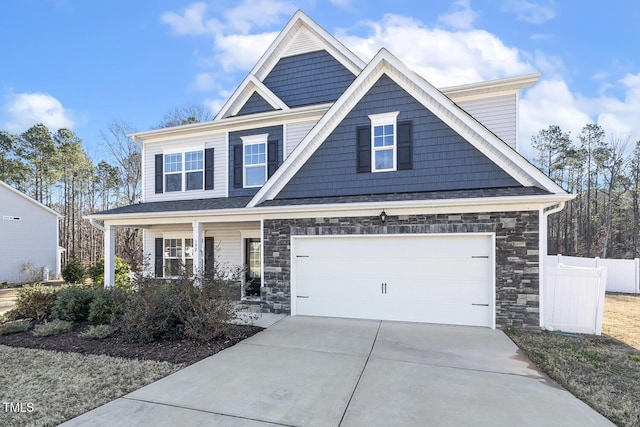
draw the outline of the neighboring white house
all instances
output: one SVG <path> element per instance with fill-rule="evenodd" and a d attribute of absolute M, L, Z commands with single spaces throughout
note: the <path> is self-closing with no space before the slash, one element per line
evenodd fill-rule
<path fill-rule="evenodd" d="M 44 272 L 48 271 L 50 279 L 60 276 L 60 257 L 58 247 L 58 221 L 62 216 L 58 213 L 0 180 L 0 282 L 18 282 L 28 280 L 22 266 L 28 263 L 36 270 Z"/>

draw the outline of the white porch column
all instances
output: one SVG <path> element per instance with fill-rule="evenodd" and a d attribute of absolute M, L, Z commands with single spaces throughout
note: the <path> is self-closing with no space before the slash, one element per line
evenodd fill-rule
<path fill-rule="evenodd" d="M 114 266 L 115 254 L 115 227 L 110 225 L 105 224 L 104 227 L 104 288 L 113 287 L 115 283 L 115 270 Z"/>
<path fill-rule="evenodd" d="M 193 221 L 192 225 L 193 231 L 193 249 L 194 247 L 193 264 L 194 274 L 198 275 L 202 273 L 204 269 L 204 265 L 203 262 L 204 258 L 203 249 L 203 228 L 202 223 L 197 221 Z"/>

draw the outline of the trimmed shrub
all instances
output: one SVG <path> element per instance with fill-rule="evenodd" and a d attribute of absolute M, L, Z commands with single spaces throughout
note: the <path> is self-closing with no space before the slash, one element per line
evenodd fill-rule
<path fill-rule="evenodd" d="M 65 267 L 62 270 L 62 275 L 64 280 L 68 283 L 74 284 L 82 282 L 85 277 L 86 273 L 84 266 L 81 263 L 75 256 L 72 256 Z"/>
<path fill-rule="evenodd" d="M 128 290 L 132 289 L 133 285 L 131 278 L 131 269 L 130 265 L 124 262 L 121 258 L 116 256 L 114 262 L 114 286 L 119 289 Z M 87 269 L 87 273 L 92 280 L 95 286 L 104 287 L 104 258 L 100 258 L 95 265 Z"/>
<path fill-rule="evenodd" d="M 186 276 L 170 280 L 162 280 L 140 277 L 135 284 L 135 289 L 121 317 L 117 319 L 116 324 L 126 338 L 132 341 L 148 342 L 163 338 L 176 338 L 187 337 L 199 340 L 208 340 L 224 335 L 228 327 L 228 322 L 236 316 L 235 302 L 229 296 L 228 289 L 236 285 L 233 275 L 229 280 L 224 274 L 217 274 L 213 277 L 200 277 L 194 278 Z"/>
<path fill-rule="evenodd" d="M 99 325 L 92 325 L 86 330 L 77 335 L 81 338 L 88 339 L 102 339 L 106 338 L 110 336 L 115 332 L 115 328 L 110 325 L 104 324 Z"/>
<path fill-rule="evenodd" d="M 0 335 L 6 335 L 19 332 L 23 332 L 29 330 L 32 326 L 32 322 L 29 320 L 18 320 L 9 322 L 0 324 Z"/>
<path fill-rule="evenodd" d="M 73 326 L 73 322 L 62 320 L 57 319 L 50 322 L 39 324 L 34 327 L 33 335 L 35 336 L 42 337 L 58 335 L 64 333 L 70 332 Z"/>
<path fill-rule="evenodd" d="M 20 316 L 33 319 L 42 320 L 50 317 L 58 293 L 62 288 L 38 285 L 26 286 L 19 290 L 17 294 L 15 310 Z"/>
<path fill-rule="evenodd" d="M 87 320 L 89 316 L 90 306 L 95 297 L 95 290 L 90 287 L 82 285 L 78 285 L 62 289 L 58 294 L 52 310 L 52 317 L 56 319 L 74 321 Z"/>
<path fill-rule="evenodd" d="M 89 313 L 88 318 L 89 322 L 101 324 L 106 323 L 114 323 L 118 319 L 122 317 L 129 300 L 133 292 L 115 288 L 100 288 L 95 290 L 95 296 L 89 307 Z"/>

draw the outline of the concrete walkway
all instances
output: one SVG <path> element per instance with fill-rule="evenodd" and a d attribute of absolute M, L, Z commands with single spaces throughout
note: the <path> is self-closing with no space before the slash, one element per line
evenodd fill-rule
<path fill-rule="evenodd" d="M 501 331 L 479 328 L 296 316 L 285 318 L 264 331 L 228 349 L 68 422 L 64 426 L 343 426 L 613 426 L 610 422 L 539 372 Z"/>

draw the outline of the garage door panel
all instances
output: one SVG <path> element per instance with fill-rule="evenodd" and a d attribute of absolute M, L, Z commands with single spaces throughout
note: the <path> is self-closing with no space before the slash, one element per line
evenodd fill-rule
<path fill-rule="evenodd" d="M 444 236 L 364 236 L 295 238 L 292 247 L 294 253 L 295 271 L 294 284 L 296 313 L 324 316 L 366 318 L 484 326 L 492 326 L 493 306 L 492 280 L 493 267 L 492 240 L 489 235 L 466 235 Z"/>

